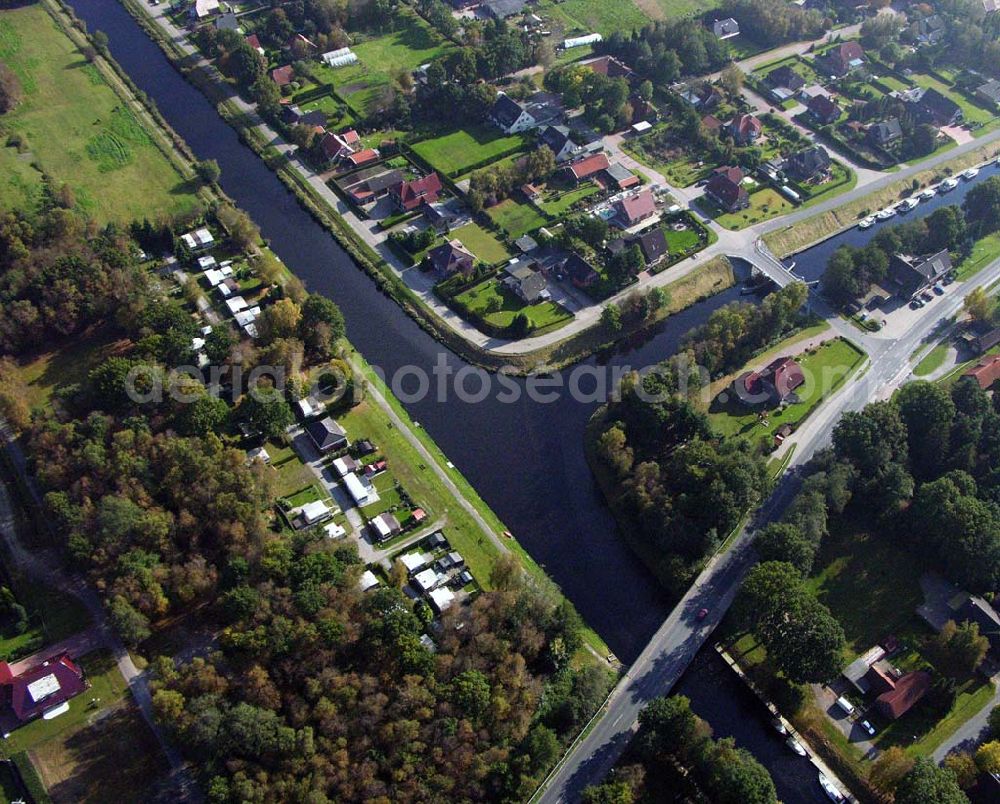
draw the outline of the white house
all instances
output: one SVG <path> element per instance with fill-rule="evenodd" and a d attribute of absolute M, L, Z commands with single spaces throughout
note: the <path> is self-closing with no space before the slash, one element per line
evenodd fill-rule
<path fill-rule="evenodd" d="M 346 536 L 346 531 L 344 527 L 334 522 L 332 522 L 326 526 L 325 530 L 327 538 L 334 539 L 340 539 Z"/>
<path fill-rule="evenodd" d="M 247 451 L 247 459 L 249 463 L 259 459 L 263 463 L 268 466 L 271 462 L 271 458 L 265 447 L 261 446 L 262 447 L 257 447 Z"/>
<path fill-rule="evenodd" d="M 358 467 L 358 463 L 349 454 L 335 459 L 330 465 L 339 477 L 344 478 L 349 474 L 353 473 Z"/>
<path fill-rule="evenodd" d="M 198 261 L 199 268 L 204 271 L 208 271 L 208 270 L 216 267 L 217 263 L 215 257 L 211 255 L 207 255 L 199 258 Z"/>
<path fill-rule="evenodd" d="M 357 474 L 352 472 L 343 477 L 345 487 L 357 506 L 360 507 L 369 504 L 374 501 L 374 488 L 368 480 L 360 478 Z"/>
<path fill-rule="evenodd" d="M 235 315 L 240 312 L 248 308 L 248 304 L 242 296 L 237 296 L 226 299 L 225 304 L 231 315 Z"/>
<path fill-rule="evenodd" d="M 181 236 L 182 242 L 192 251 L 211 247 L 214 243 L 214 237 L 208 229 L 204 227 Z"/>
<path fill-rule="evenodd" d="M 362 592 L 365 592 L 379 584 L 378 578 L 370 570 L 366 570 L 359 580 L 359 586 Z"/>
<path fill-rule="evenodd" d="M 191 17 L 198 19 L 204 19 L 212 14 L 220 11 L 220 4 L 219 0 L 194 0 L 189 12 Z"/>
<path fill-rule="evenodd" d="M 333 511 L 324 500 L 316 500 L 303 505 L 300 509 L 300 513 L 305 524 L 310 525 L 326 520 L 333 516 Z"/>
<path fill-rule="evenodd" d="M 399 560 L 404 566 L 410 574 L 419 571 L 427 565 L 428 561 L 426 557 L 418 553 L 408 553 L 399 557 Z"/>
<path fill-rule="evenodd" d="M 507 95 L 499 93 L 489 115 L 495 125 L 509 135 L 531 129 L 537 126 L 537 120 L 519 104 Z"/>
<path fill-rule="evenodd" d="M 413 583 L 425 594 L 440 586 L 446 579 L 446 577 L 432 568 L 427 568 L 415 574 L 412 579 Z"/>
<path fill-rule="evenodd" d="M 454 593 L 446 587 L 442 587 L 432 590 L 428 595 L 431 605 L 434 609 L 439 614 L 452 605 L 455 599 Z"/>

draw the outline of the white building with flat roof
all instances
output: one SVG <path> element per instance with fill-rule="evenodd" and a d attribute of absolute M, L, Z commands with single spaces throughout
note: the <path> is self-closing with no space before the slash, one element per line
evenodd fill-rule
<path fill-rule="evenodd" d="M 373 502 L 377 499 L 374 488 L 371 483 L 366 478 L 362 478 L 352 471 L 343 477 L 345 487 L 357 506 L 360 507 L 367 505 Z"/>

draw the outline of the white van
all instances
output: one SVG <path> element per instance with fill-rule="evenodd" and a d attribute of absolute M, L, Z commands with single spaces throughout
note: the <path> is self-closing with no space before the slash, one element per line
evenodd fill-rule
<path fill-rule="evenodd" d="M 850 716 L 854 714 L 855 708 L 845 696 L 841 696 L 836 699 L 836 704 L 846 715 Z"/>

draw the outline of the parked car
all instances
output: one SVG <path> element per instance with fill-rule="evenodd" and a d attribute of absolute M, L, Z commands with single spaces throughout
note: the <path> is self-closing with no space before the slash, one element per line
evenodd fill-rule
<path fill-rule="evenodd" d="M 860 724 L 863 729 L 871 736 L 875 735 L 876 731 L 873 725 L 867 720 L 862 720 Z"/>
<path fill-rule="evenodd" d="M 944 289 L 940 286 L 942 285 L 936 285 L 934 286 L 933 287 L 933 291 L 936 295 L 940 296 L 944 294 Z"/>
<path fill-rule="evenodd" d="M 847 698 L 843 696 L 841 696 L 836 699 L 836 706 L 842 710 L 846 715 L 850 716 L 854 714 L 855 708 Z"/>
<path fill-rule="evenodd" d="M 920 294 L 921 299 L 927 302 L 933 301 L 933 297 L 929 291 L 925 291 Z"/>

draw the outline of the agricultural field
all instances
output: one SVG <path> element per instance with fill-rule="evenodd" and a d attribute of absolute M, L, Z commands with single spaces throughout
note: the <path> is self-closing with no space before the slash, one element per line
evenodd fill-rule
<path fill-rule="evenodd" d="M 506 261 L 511 255 L 505 246 L 491 233 L 475 223 L 471 223 L 453 230 L 450 236 L 461 241 L 480 261 L 490 264 Z"/>
<path fill-rule="evenodd" d="M 421 141 L 412 146 L 413 151 L 441 173 L 453 177 L 463 174 L 476 167 L 527 149 L 529 139 L 520 134 L 505 136 L 496 128 L 484 126 L 474 128 L 461 129 L 442 136 Z"/>
<path fill-rule="evenodd" d="M 153 135 L 110 86 L 96 66 L 89 63 L 41 5 L 28 5 L 4 12 L 0 19 L 0 57 L 19 77 L 24 97 L 18 108 L 0 118 L 0 140 L 10 144 L 20 139 L 21 147 L 0 146 L 0 208 L 11 209 L 37 203 L 42 196 L 44 175 L 51 176 L 57 185 L 68 184 L 77 207 L 99 221 L 123 222 L 145 217 L 153 219 L 190 212 L 199 205 L 194 186 L 186 181 L 153 141 Z"/>
<path fill-rule="evenodd" d="M 533 231 L 545 225 L 547 221 L 534 206 L 518 202 L 513 199 L 507 199 L 486 210 L 487 213 L 494 222 L 505 231 L 509 237 L 516 238 Z"/>

